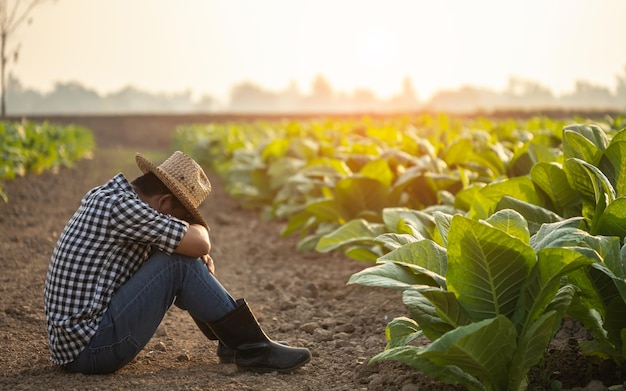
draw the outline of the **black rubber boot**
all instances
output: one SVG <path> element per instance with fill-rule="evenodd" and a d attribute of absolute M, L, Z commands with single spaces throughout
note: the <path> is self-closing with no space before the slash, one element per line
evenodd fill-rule
<path fill-rule="evenodd" d="M 197 319 L 193 317 L 192 318 L 202 333 L 210 340 L 218 340 L 217 353 L 216 351 L 220 363 L 228 364 L 229 363 L 234 363 L 235 350 L 231 349 L 227 347 L 222 343 L 211 329 L 208 324 Z"/>
<path fill-rule="evenodd" d="M 234 363 L 235 350 L 229 348 L 222 343 L 211 329 L 208 324 L 197 319 L 193 317 L 192 318 L 203 334 L 210 340 L 214 340 L 219 341 L 216 352 L 220 363 L 227 364 Z M 277 341 L 279 344 L 287 346 L 290 345 L 285 341 Z"/>
<path fill-rule="evenodd" d="M 196 324 L 202 333 L 206 337 L 212 341 L 219 341 L 217 344 L 217 356 L 220 360 L 220 364 L 231 364 L 235 362 L 235 350 L 228 347 L 218 338 L 208 325 L 202 321 L 197 319 L 192 316 L 191 318 Z M 290 344 L 286 341 L 278 341 L 279 344 L 287 346 Z"/>
<path fill-rule="evenodd" d="M 311 356 L 309 349 L 286 346 L 271 340 L 262 330 L 255 317 L 244 300 L 237 300 L 238 304 L 237 308 L 220 319 L 208 324 L 213 332 L 226 347 L 235 351 L 234 362 L 239 368 L 253 371 L 264 372 L 274 371 L 283 372 L 289 372 L 302 366 L 310 360 Z"/>

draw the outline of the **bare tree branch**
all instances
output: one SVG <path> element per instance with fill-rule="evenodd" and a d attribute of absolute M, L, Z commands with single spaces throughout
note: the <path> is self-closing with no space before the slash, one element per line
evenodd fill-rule
<path fill-rule="evenodd" d="M 11 17 L 8 22 L 7 31 L 8 35 L 9 34 L 13 33 L 18 26 L 25 20 L 32 9 L 38 4 L 42 2 L 42 0 L 33 0 L 27 7 L 21 15 L 16 20 L 15 17 L 17 15 L 17 11 L 18 7 L 16 3 L 12 13 Z"/>
<path fill-rule="evenodd" d="M 1 0 L 0 3 L 0 29 L 3 33 L 6 30 L 5 25 L 6 27 L 7 19 L 6 13 L 7 5 L 7 0 Z"/>
<path fill-rule="evenodd" d="M 10 12 L 10 16 L 6 15 L 9 13 L 9 5 L 8 0 L 0 0 L 0 116 L 5 118 L 6 112 L 6 100 L 5 96 L 6 84 L 6 66 L 8 61 L 6 55 L 7 45 L 7 41 L 11 35 L 24 21 L 35 6 L 46 0 L 31 0 L 23 11 L 19 11 L 19 4 L 24 4 L 24 0 L 15 1 Z M 17 59 L 18 51 L 16 50 L 13 55 L 14 61 Z"/>

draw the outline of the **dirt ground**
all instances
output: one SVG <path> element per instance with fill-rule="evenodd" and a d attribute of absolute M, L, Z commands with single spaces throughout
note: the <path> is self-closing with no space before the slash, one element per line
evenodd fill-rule
<path fill-rule="evenodd" d="M 84 193 L 121 171 L 131 179 L 140 174 L 134 162 L 134 153 L 138 151 L 159 160 L 173 152 L 168 138 L 177 121 L 164 124 L 149 118 L 136 118 L 132 121 L 90 118 L 89 125 L 96 137 L 98 147 L 92 159 L 79 162 L 73 169 L 60 169 L 57 173 L 26 177 L 2 183 L 10 202 L 0 204 L 0 390 L 51 389 L 101 389 L 114 390 L 137 389 L 166 390 L 403 390 L 462 389 L 431 381 L 416 370 L 390 361 L 368 366 L 368 359 L 385 348 L 384 328 L 389 320 L 407 314 L 399 292 L 345 284 L 350 275 L 368 266 L 336 254 L 297 253 L 296 238 L 280 238 L 281 222 L 261 222 L 257 212 L 242 209 L 237 202 L 225 194 L 218 178 L 209 172 L 214 191 L 201 208 L 211 227 L 212 256 L 216 263 L 216 275 L 235 298 L 245 297 L 265 330 L 273 338 L 309 348 L 314 356 L 311 362 L 290 374 L 257 374 L 238 371 L 234 364 L 219 364 L 215 354 L 216 342 L 206 340 L 185 312 L 173 307 L 166 316 L 156 334 L 134 361 L 115 374 L 95 376 L 65 373 L 49 361 L 43 309 L 43 288 L 48 262 L 57 237 L 75 210 Z M 552 351 L 557 355 L 533 371 L 534 389 L 555 379 L 561 381 L 564 390 L 587 386 L 594 378 L 608 385 L 623 384 L 626 378 L 580 355 L 571 337 L 580 337 L 581 330 L 574 327 L 563 327 Z M 62 122 L 81 123 L 81 118 L 64 118 Z"/>

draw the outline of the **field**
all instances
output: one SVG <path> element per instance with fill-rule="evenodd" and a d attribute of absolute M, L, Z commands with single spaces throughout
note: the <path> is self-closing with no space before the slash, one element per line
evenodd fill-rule
<path fill-rule="evenodd" d="M 121 171 L 131 178 L 140 173 L 133 160 L 137 150 L 160 162 L 171 152 L 170 134 L 178 124 L 204 121 L 204 117 L 164 116 L 133 116 L 129 117 L 62 117 L 51 120 L 58 123 L 72 123 L 89 127 L 94 132 L 97 148 L 92 160 L 79 162 L 75 169 L 60 169 L 57 173 L 25 177 L 3 183 L 9 202 L 0 205 L 0 389 L 156 389 L 277 390 L 388 390 L 455 389 L 431 381 L 416 370 L 390 361 L 368 366 L 369 359 L 385 348 L 384 330 L 389 320 L 406 314 L 399 292 L 345 284 L 350 276 L 368 265 L 347 259 L 339 254 L 301 253 L 296 252 L 296 238 L 280 238 L 281 223 L 260 221 L 258 212 L 245 210 L 225 193 L 216 175 L 210 175 L 214 191 L 201 209 L 212 228 L 213 255 L 219 279 L 234 296 L 247 298 L 267 333 L 273 338 L 312 349 L 313 361 L 292 374 L 253 374 L 237 371 L 233 365 L 218 364 L 215 354 L 216 342 L 205 340 L 186 313 L 174 308 L 169 312 L 157 333 L 135 360 L 116 374 L 104 376 L 86 376 L 66 373 L 49 363 L 43 309 L 43 285 L 49 257 L 57 237 L 85 192 Z M 585 359 L 568 343 L 571 337 L 585 338 L 585 331 L 568 322 L 557 336 L 550 351 L 559 358 L 545 361 L 545 369 L 534 371 L 534 379 L 558 379 L 566 390 L 586 386 L 591 378 L 600 379 L 613 373 Z M 607 378 L 607 384 L 619 384 L 625 380 Z"/>

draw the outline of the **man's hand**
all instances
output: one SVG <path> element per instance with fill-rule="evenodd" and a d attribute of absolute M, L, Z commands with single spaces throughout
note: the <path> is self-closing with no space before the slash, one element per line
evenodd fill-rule
<path fill-rule="evenodd" d="M 215 274 L 215 270 L 214 263 L 212 259 L 209 254 L 206 254 L 201 257 L 201 258 L 203 262 L 207 267 L 208 271 L 212 274 Z"/>

